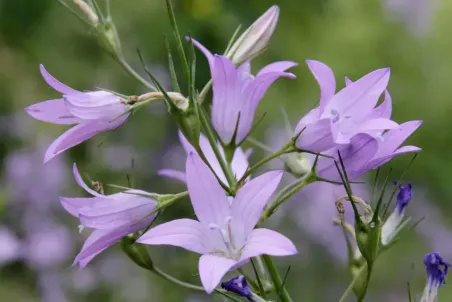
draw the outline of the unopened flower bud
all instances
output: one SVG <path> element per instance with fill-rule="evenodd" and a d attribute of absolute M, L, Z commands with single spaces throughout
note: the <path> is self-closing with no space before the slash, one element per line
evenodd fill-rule
<path fill-rule="evenodd" d="M 234 64 L 239 65 L 252 59 L 265 49 L 275 29 L 279 15 L 279 7 L 275 5 L 269 9 L 245 31 L 232 46 L 226 55 L 228 57 L 232 60 Z"/>
<path fill-rule="evenodd" d="M 448 270 L 451 265 L 438 254 L 440 253 L 431 253 L 424 256 L 424 263 L 426 267 L 427 273 L 427 282 L 420 302 L 435 302 L 437 299 L 438 289 L 445 283 L 445 279 L 447 275 Z"/>
<path fill-rule="evenodd" d="M 80 9 L 85 15 L 89 20 L 94 27 L 98 27 L 97 26 L 99 22 L 99 18 L 95 12 L 93 10 L 91 6 L 82 0 L 73 0 L 74 4 L 78 6 Z"/>
<path fill-rule="evenodd" d="M 311 171 L 313 164 L 313 162 L 309 156 L 305 153 L 289 153 L 281 156 L 281 158 L 284 162 L 284 166 L 287 171 L 292 174 L 296 177 L 302 177 Z"/>

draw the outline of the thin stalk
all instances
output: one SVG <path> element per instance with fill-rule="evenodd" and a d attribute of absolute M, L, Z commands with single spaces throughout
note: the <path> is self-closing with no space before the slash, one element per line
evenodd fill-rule
<path fill-rule="evenodd" d="M 265 299 L 266 298 L 265 294 L 265 291 L 262 283 L 260 275 L 254 263 L 253 259 L 250 259 L 256 278 L 261 297 Z"/>
<path fill-rule="evenodd" d="M 366 267 L 367 265 L 368 264 L 364 264 L 360 269 L 357 275 L 356 276 L 349 285 L 341 297 L 339 301 L 340 302 L 345 302 L 345 300 L 347 297 L 351 292 L 352 291 L 355 284 L 361 276 L 361 275 Z"/>
<path fill-rule="evenodd" d="M 117 58 L 117 61 L 124 69 L 129 75 L 138 81 L 144 86 L 152 91 L 157 91 L 157 90 L 154 86 L 139 75 L 123 58 Z"/>
<path fill-rule="evenodd" d="M 201 107 L 199 111 L 200 120 L 201 124 L 204 129 L 205 133 L 212 148 L 225 175 L 231 190 L 235 187 L 236 181 L 231 169 L 229 167 L 221 153 L 219 149 L 213 132 L 208 122 L 204 112 Z"/>
<path fill-rule="evenodd" d="M 205 290 L 202 286 L 198 286 L 190 283 L 185 282 L 174 277 L 164 272 L 160 269 L 155 266 L 151 269 L 150 269 L 153 273 L 160 277 L 177 285 L 188 289 L 205 292 Z"/>
<path fill-rule="evenodd" d="M 293 301 L 285 287 L 283 287 L 283 282 L 281 277 L 277 269 L 273 263 L 271 257 L 267 255 L 262 255 L 263 259 L 271 278 L 276 292 L 279 293 L 281 302 L 291 302 Z"/>

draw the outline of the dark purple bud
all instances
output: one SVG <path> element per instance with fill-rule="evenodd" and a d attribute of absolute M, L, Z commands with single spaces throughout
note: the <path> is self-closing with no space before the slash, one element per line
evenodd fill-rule
<path fill-rule="evenodd" d="M 428 282 L 431 287 L 439 287 L 445 283 L 445 279 L 448 273 L 448 269 L 451 265 L 445 260 L 436 252 L 424 255 L 424 263 L 426 267 L 427 272 Z"/>
<path fill-rule="evenodd" d="M 239 275 L 239 276 L 234 277 L 230 280 L 221 284 L 222 288 L 226 290 L 237 294 L 243 297 L 245 297 L 250 301 L 252 301 L 253 294 L 244 276 L 243 275 Z"/>
<path fill-rule="evenodd" d="M 412 193 L 411 191 L 412 187 L 411 183 L 408 183 L 408 185 L 399 185 L 399 191 L 397 195 L 397 201 L 396 208 L 399 213 L 402 213 L 405 209 L 406 207 L 409 203 L 412 197 Z"/>

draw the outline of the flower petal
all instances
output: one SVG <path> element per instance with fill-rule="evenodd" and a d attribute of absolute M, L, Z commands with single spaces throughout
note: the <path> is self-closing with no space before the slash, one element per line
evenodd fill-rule
<path fill-rule="evenodd" d="M 247 182 L 242 188 L 238 190 L 237 194 L 232 204 L 232 218 L 243 223 L 245 234 L 248 234 L 254 228 L 258 221 L 266 204 L 278 186 L 283 174 L 283 171 L 270 171 Z"/>
<path fill-rule="evenodd" d="M 73 165 L 73 171 L 74 177 L 78 185 L 87 192 L 94 196 L 98 197 L 102 197 L 105 195 L 100 194 L 94 190 L 93 190 L 87 186 L 80 174 L 76 164 L 75 162 Z"/>
<path fill-rule="evenodd" d="M 366 167 L 366 170 L 376 169 L 390 160 L 395 157 L 402 154 L 416 152 L 420 152 L 422 149 L 418 147 L 414 146 L 403 146 L 392 153 L 378 158 L 373 159 Z"/>
<path fill-rule="evenodd" d="M 257 73 L 256 77 L 258 77 L 264 74 L 274 72 L 283 72 L 290 68 L 294 67 L 298 65 L 298 63 L 290 61 L 279 61 L 267 65 L 264 67 Z"/>
<path fill-rule="evenodd" d="M 383 118 L 390 119 L 390 118 L 392 114 L 392 100 L 390 95 L 388 91 L 386 89 L 385 92 L 385 98 L 383 102 L 371 112 L 369 116 L 367 116 L 368 119 Z"/>
<path fill-rule="evenodd" d="M 212 293 L 215 288 L 217 287 L 224 275 L 238 262 L 231 259 L 226 258 L 215 255 L 206 254 L 201 256 L 199 260 L 199 272 L 201 281 L 203 286 L 208 294 Z"/>
<path fill-rule="evenodd" d="M 374 159 L 375 159 L 389 155 L 393 153 L 411 134 L 419 128 L 423 121 L 410 121 L 400 125 L 397 129 L 390 130 L 383 135 L 383 142 L 381 143 L 377 153 Z"/>
<path fill-rule="evenodd" d="M 318 61 L 312 60 L 307 60 L 306 62 L 317 81 L 320 87 L 320 110 L 322 110 L 333 96 L 334 96 L 336 88 L 336 82 L 334 74 L 330 67 L 323 63 Z"/>
<path fill-rule="evenodd" d="M 199 220 L 206 225 L 213 223 L 222 226 L 225 222 L 226 217 L 230 216 L 229 202 L 223 189 L 218 182 L 209 168 L 201 159 L 197 154 L 192 153 L 188 156 L 186 165 L 187 185 L 190 197 L 195 213 Z"/>
<path fill-rule="evenodd" d="M 81 208 L 91 206 L 94 198 L 90 197 L 78 197 L 74 198 L 68 197 L 59 197 L 60 202 L 65 210 L 70 214 L 78 218 L 79 216 L 79 211 Z"/>
<path fill-rule="evenodd" d="M 72 115 L 84 120 L 110 120 L 118 116 L 127 109 L 127 105 L 120 102 L 120 97 L 108 92 L 102 91 L 94 91 L 94 92 L 71 94 L 73 95 L 65 95 L 64 98 L 67 108 Z"/>
<path fill-rule="evenodd" d="M 54 99 L 34 104 L 24 109 L 32 117 L 38 120 L 50 123 L 57 124 L 75 124 L 81 121 L 79 118 L 73 116 L 67 109 L 63 99 Z"/>
<path fill-rule="evenodd" d="M 274 256 L 285 256 L 297 254 L 297 250 L 291 240 L 279 233 L 272 230 L 267 229 L 263 228 L 259 228 L 252 231 L 242 253 L 241 260 L 258 256 L 264 254 Z"/>
<path fill-rule="evenodd" d="M 60 82 L 47 72 L 43 65 L 41 63 L 40 67 L 40 71 L 42 76 L 49 86 L 50 86 L 54 89 L 62 94 L 69 94 L 80 93 L 79 91 L 75 90 Z"/>
<path fill-rule="evenodd" d="M 204 46 L 201 43 L 194 39 L 192 39 L 192 41 L 193 45 L 197 48 L 204 54 L 208 61 L 210 66 L 211 73 L 213 74 L 214 62 L 214 55 Z"/>
<path fill-rule="evenodd" d="M 249 154 L 248 156 L 240 147 L 238 148 L 237 148 L 234 154 L 233 158 L 231 162 L 231 167 L 233 172 L 236 177 L 236 179 L 241 179 L 247 170 L 249 166 L 248 158 Z"/>
<path fill-rule="evenodd" d="M 162 170 L 158 170 L 157 174 L 160 176 L 163 176 L 177 180 L 181 182 L 186 183 L 186 176 L 185 172 L 180 171 L 171 169 L 160 169 Z"/>
<path fill-rule="evenodd" d="M 98 240 L 102 240 L 102 238 L 108 236 L 108 234 L 112 231 L 110 230 L 94 230 L 86 240 L 81 250 L 81 251 L 76 257 L 74 261 L 73 266 L 79 264 L 80 268 L 84 268 L 92 259 L 103 251 L 111 245 L 115 243 L 115 242 L 93 251 L 89 254 L 84 253 L 83 257 L 80 257 L 80 253 L 89 248 L 92 244 L 95 244 Z"/>
<path fill-rule="evenodd" d="M 306 125 L 304 129 L 300 129 L 301 133 L 296 142 L 297 147 L 306 150 L 314 152 L 322 152 L 332 148 L 336 145 L 336 139 L 338 134 L 336 129 L 330 119 L 321 119 L 316 122 Z"/>
<path fill-rule="evenodd" d="M 399 124 L 389 119 L 385 118 L 377 118 L 369 120 L 368 120 L 356 127 L 359 127 L 359 131 L 365 132 L 370 131 L 376 130 L 380 130 L 395 129 L 399 128 Z"/>
<path fill-rule="evenodd" d="M 137 242 L 152 245 L 168 245 L 180 247 L 196 253 L 202 254 L 210 252 L 210 244 L 205 226 L 196 220 L 188 219 L 177 219 L 159 225 L 149 230 L 138 239 Z"/>
<path fill-rule="evenodd" d="M 45 155 L 44 159 L 44 163 L 46 163 L 57 155 L 65 151 L 70 148 L 75 146 L 85 141 L 102 132 L 106 131 L 111 130 L 120 126 L 126 120 L 128 116 L 126 115 L 110 122 L 108 121 L 92 121 L 79 124 L 75 126 L 68 130 L 55 140 L 48 148 Z"/>

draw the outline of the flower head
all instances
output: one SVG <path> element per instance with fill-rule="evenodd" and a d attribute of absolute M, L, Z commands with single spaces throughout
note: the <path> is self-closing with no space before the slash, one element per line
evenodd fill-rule
<path fill-rule="evenodd" d="M 249 181 L 239 190 L 234 198 L 228 197 L 210 170 L 197 154 L 191 152 L 187 158 L 186 173 L 188 190 L 193 207 L 198 220 L 188 219 L 178 219 L 156 226 L 139 238 L 137 242 L 153 245 L 168 245 L 177 246 L 202 255 L 199 261 L 199 271 L 201 280 L 206 292 L 211 293 L 220 282 L 223 276 L 230 270 L 246 263 L 250 258 L 264 254 L 276 256 L 283 256 L 295 254 L 297 249 L 288 238 L 272 230 L 261 228 L 254 229 L 259 220 L 265 205 L 277 187 L 282 177 L 282 171 L 271 171 Z"/>
<path fill-rule="evenodd" d="M 436 301 L 438 290 L 445 283 L 445 279 L 447 275 L 448 270 L 451 265 L 445 260 L 436 252 L 424 255 L 424 265 L 426 266 L 427 276 L 427 283 L 422 297 L 420 302 L 432 302 Z"/>
<path fill-rule="evenodd" d="M 194 45 L 204 53 L 208 60 L 210 67 L 213 84 L 212 123 L 224 144 L 232 143 L 238 145 L 245 139 L 251 130 L 253 124 L 255 112 L 259 103 L 272 83 L 280 77 L 296 78 L 294 74 L 286 72 L 286 70 L 298 64 L 287 61 L 276 62 L 268 65 L 260 70 L 256 76 L 251 75 L 250 64 L 246 63 L 237 68 L 230 59 L 219 55 L 213 55 L 203 46 L 199 42 L 192 40 Z"/>
<path fill-rule="evenodd" d="M 234 64 L 241 64 L 252 59 L 263 51 L 267 46 L 276 26 L 279 16 L 279 7 L 275 5 L 270 8 L 260 17 L 240 36 L 227 53 L 226 56 L 232 60 Z"/>
<path fill-rule="evenodd" d="M 73 172 L 78 185 L 94 197 L 82 197 L 76 198 L 64 197 L 60 197 L 60 201 L 67 212 L 80 219 L 82 231 L 85 227 L 95 229 L 85 242 L 81 251 L 75 258 L 74 265 L 79 263 L 81 267 L 86 266 L 93 258 L 104 250 L 118 241 L 123 237 L 136 232 L 147 227 L 155 217 L 154 210 L 157 204 L 155 200 L 142 196 L 149 193 L 141 190 L 128 190 L 122 193 L 118 193 L 110 195 L 103 195 L 89 188 L 83 181 L 79 173 L 76 165 L 74 163 Z"/>
<path fill-rule="evenodd" d="M 40 70 L 43 77 L 49 86 L 63 95 L 63 98 L 50 100 L 34 104 L 25 109 L 29 115 L 39 120 L 55 124 L 76 125 L 64 133 L 53 142 L 47 149 L 44 159 L 44 164 L 57 155 L 85 141 L 102 132 L 114 129 L 124 123 L 129 115 L 124 115 L 116 119 L 114 119 L 126 110 L 127 106 L 121 102 L 119 97 L 111 93 L 104 91 L 81 92 L 73 89 L 60 82 L 48 73 L 41 64 Z"/>
<path fill-rule="evenodd" d="M 385 101 L 379 106 L 375 108 L 381 95 L 387 87 L 390 75 L 390 68 L 385 68 L 376 70 L 364 76 L 355 82 L 348 81 L 348 85 L 336 94 L 336 82 L 333 71 L 326 65 L 318 61 L 308 60 L 307 63 L 311 71 L 318 82 L 321 90 L 319 106 L 308 113 L 299 121 L 295 130 L 295 134 L 298 138 L 296 144 L 299 148 L 315 152 L 322 152 L 330 149 L 339 144 L 349 144 L 353 136 L 359 133 L 367 133 L 373 136 L 380 134 L 383 130 L 397 128 L 398 124 L 390 119 L 392 108 L 389 93 L 385 94 Z"/>
<path fill-rule="evenodd" d="M 226 290 L 237 294 L 248 299 L 248 300 L 252 301 L 253 294 L 252 291 L 243 275 L 239 275 L 239 276 L 234 277 L 230 280 L 221 284 L 221 287 Z"/>

